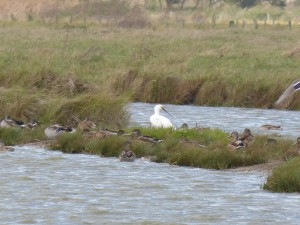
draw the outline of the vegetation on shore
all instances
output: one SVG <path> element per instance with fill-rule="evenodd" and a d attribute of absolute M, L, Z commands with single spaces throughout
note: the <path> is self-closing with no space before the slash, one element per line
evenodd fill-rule
<path fill-rule="evenodd" d="M 300 192 L 300 158 L 298 157 L 287 162 L 274 169 L 273 169 L 272 173 L 273 174 L 268 177 L 267 181 L 264 185 L 263 188 L 270 191 L 275 192 Z"/>
<path fill-rule="evenodd" d="M 163 142 L 150 143 L 130 134 L 134 128 L 127 128 L 124 135 L 110 135 L 104 138 L 98 137 L 92 132 L 88 134 L 78 131 L 73 134 L 63 134 L 56 139 L 50 142 L 49 148 L 62 151 L 66 153 L 79 153 L 94 154 L 104 156 L 116 157 L 121 153 L 123 143 L 129 140 L 132 144 L 131 150 L 139 157 L 149 158 L 153 161 L 158 163 L 162 162 L 182 166 L 190 166 L 214 169 L 226 169 L 265 163 L 274 160 L 286 160 L 298 156 L 297 148 L 293 144 L 291 140 L 282 139 L 278 139 L 276 143 L 267 141 L 270 137 L 263 135 L 255 135 L 255 140 L 245 149 L 234 149 L 228 145 L 231 140 L 226 132 L 218 129 L 205 128 L 201 129 L 182 129 L 176 130 L 139 127 L 143 135 L 153 137 Z M 0 137 L 6 145 L 13 145 L 47 140 L 43 131 L 44 127 L 40 127 L 32 130 L 27 129 L 5 128 L 0 128 Z"/>
<path fill-rule="evenodd" d="M 0 77 L 3 102 L 7 102 L 9 98 L 17 96 L 24 102 L 23 96 L 29 96 L 26 101 L 36 109 L 40 104 L 39 99 L 44 99 L 43 103 L 49 100 L 55 104 L 60 101 L 62 96 L 67 100 L 76 96 L 87 93 L 98 95 L 105 93 L 109 96 L 126 96 L 127 100 L 133 101 L 220 106 L 267 107 L 272 105 L 292 81 L 298 78 L 298 68 L 299 50 L 297 46 L 299 30 L 289 32 L 278 30 L 236 30 L 228 29 L 220 30 L 178 29 L 156 30 L 147 29 L 132 30 L 116 28 L 112 29 L 91 25 L 83 29 L 78 25 L 66 26 L 60 25 L 18 24 L 3 25 L 0 27 L 1 33 L 1 68 Z M 288 108 L 292 109 L 300 109 L 300 101 L 297 93 Z M 42 106 L 43 112 L 30 113 L 41 117 L 47 110 L 47 106 Z M 16 109 L 3 107 L 5 111 L 11 111 Z"/>
<path fill-rule="evenodd" d="M 6 145 L 13 145 L 29 143 L 43 143 L 48 149 L 59 150 L 65 153 L 78 154 L 93 154 L 105 157 L 118 157 L 122 150 L 123 143 L 128 140 L 132 143 L 131 149 L 139 158 L 143 157 L 158 163 L 166 163 L 181 166 L 189 166 L 212 169 L 227 169 L 260 164 L 276 161 L 287 161 L 280 166 L 274 169 L 263 186 L 264 190 L 269 190 L 275 192 L 300 192 L 299 165 L 299 155 L 298 150 L 291 140 L 279 138 L 275 142 L 270 140 L 269 136 L 255 134 L 255 140 L 245 149 L 234 149 L 228 145 L 229 141 L 228 134 L 221 130 L 208 128 L 198 129 L 179 129 L 179 130 L 138 127 L 144 135 L 155 138 L 163 141 L 155 143 L 146 142 L 131 134 L 135 127 L 127 128 L 124 135 L 111 135 L 104 138 L 100 138 L 94 135 L 98 131 L 93 131 L 89 134 L 80 132 L 79 130 L 72 134 L 66 133 L 61 135 L 56 139 L 48 142 L 44 132 L 45 126 L 41 125 L 33 129 L 7 128 L 0 128 L 0 139 Z"/>
<path fill-rule="evenodd" d="M 0 129 L 0 137 L 7 146 L 45 140 L 44 129 L 47 125 L 55 123 L 77 127 L 78 122 L 89 116 L 100 127 L 117 130 L 121 128 L 130 133 L 133 128 L 127 128 L 129 116 L 125 106 L 127 102 L 132 101 L 219 106 L 270 107 L 290 83 L 298 78 L 298 72 L 300 52 L 299 45 L 299 27 L 295 26 L 290 30 L 285 26 L 266 26 L 255 29 L 248 27 L 237 27 L 229 28 L 225 23 L 212 28 L 210 24 L 172 24 L 171 20 L 165 23 L 151 23 L 143 11 L 123 7 L 118 22 L 110 24 L 92 20 L 88 21 L 65 18 L 38 20 L 31 14 L 27 21 L 14 20 L 0 22 L 0 95 L 1 116 L 10 115 L 25 121 L 36 119 L 40 121 L 42 125 L 33 130 L 25 129 Z M 164 162 L 178 165 L 217 169 L 224 169 L 263 163 L 273 160 L 282 159 L 288 160 L 287 167 L 276 170 L 265 185 L 265 189 L 273 189 L 274 184 L 279 184 L 275 177 L 280 177 L 281 171 L 287 168 L 298 171 L 293 165 L 297 160 L 289 160 L 299 155 L 291 140 L 279 139 L 276 145 L 266 145 L 268 137 L 257 135 L 253 144 L 243 151 L 229 149 L 227 145 L 229 141 L 226 133 L 218 129 L 188 130 L 178 130 L 139 128 L 144 135 L 148 135 L 165 140 L 161 143 L 151 144 L 132 138 L 132 149 L 138 157 L 147 157 L 156 162 Z M 58 149 L 68 153 L 84 153 L 105 156 L 119 156 L 122 144 L 129 136 L 112 136 L 102 139 L 88 137 L 80 132 L 63 135 L 51 143 L 50 149 Z M 300 106 L 299 92 L 287 108 L 298 110 Z M 280 187 L 274 191 L 300 190 Z M 292 176 L 297 173 L 284 174 Z"/>

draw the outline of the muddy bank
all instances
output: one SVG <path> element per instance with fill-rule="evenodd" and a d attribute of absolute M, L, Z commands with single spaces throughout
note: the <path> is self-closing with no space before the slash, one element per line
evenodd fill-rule
<path fill-rule="evenodd" d="M 274 168 L 281 165 L 286 161 L 282 160 L 271 160 L 273 161 L 261 164 L 254 165 L 242 167 L 240 167 L 232 169 L 227 169 L 226 171 L 244 172 L 250 172 L 255 171 L 264 172 L 268 174 L 270 174 Z"/>

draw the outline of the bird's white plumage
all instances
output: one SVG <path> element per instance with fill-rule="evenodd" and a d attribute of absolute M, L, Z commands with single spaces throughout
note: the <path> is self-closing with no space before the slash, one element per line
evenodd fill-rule
<path fill-rule="evenodd" d="M 150 117 L 150 121 L 152 126 L 158 128 L 174 128 L 174 127 L 170 120 L 167 118 L 161 115 L 160 116 L 160 111 L 163 110 L 167 112 L 162 105 L 159 104 L 154 107 L 154 114 Z"/>

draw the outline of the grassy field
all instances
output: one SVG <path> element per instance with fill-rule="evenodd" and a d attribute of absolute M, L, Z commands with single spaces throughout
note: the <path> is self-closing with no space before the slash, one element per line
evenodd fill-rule
<path fill-rule="evenodd" d="M 119 97 L 132 101 L 157 102 L 163 103 L 253 107 L 268 107 L 272 105 L 288 85 L 294 80 L 298 78 L 298 63 L 300 56 L 299 42 L 298 38 L 300 30 L 270 29 L 265 30 L 241 29 L 168 29 L 164 28 L 154 29 L 125 29 L 114 27 L 109 28 L 96 25 L 70 24 L 45 24 L 34 22 L 3 23 L 0 28 L 1 36 L 0 54 L 2 105 L 13 96 L 17 95 L 23 102 L 23 97 L 27 95 L 26 101 L 30 101 L 33 105 L 38 103 L 37 99 L 45 99 L 44 103 L 49 100 L 56 104 L 62 96 L 68 99 L 77 97 L 85 93 Z M 2 114 L 21 114 L 13 107 L 2 107 Z M 300 109 L 300 101 L 296 96 L 288 108 L 295 109 Z M 39 117 L 46 111 L 45 107 L 40 107 L 44 112 L 29 112 Z M 44 120 L 49 121 L 50 115 Z"/>

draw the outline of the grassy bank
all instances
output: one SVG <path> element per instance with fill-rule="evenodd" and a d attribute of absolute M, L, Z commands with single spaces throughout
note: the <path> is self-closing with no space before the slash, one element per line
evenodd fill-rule
<path fill-rule="evenodd" d="M 296 146 L 293 145 L 293 141 L 285 139 L 279 138 L 275 141 L 268 136 L 255 134 L 255 138 L 246 149 L 236 149 L 229 145 L 230 141 L 228 134 L 221 130 L 208 128 L 202 129 L 175 130 L 138 127 L 144 136 L 160 141 L 149 142 L 136 136 L 132 135 L 133 127 L 125 129 L 125 134 L 121 135 L 109 135 L 105 137 L 101 135 L 103 131 L 95 130 L 88 133 L 83 133 L 78 130 L 72 134 L 67 133 L 60 136 L 56 140 L 49 141 L 44 134 L 44 130 L 45 126 L 42 125 L 34 129 L 0 128 L 0 139 L 6 145 L 15 145 L 29 143 L 35 143 L 45 145 L 48 149 L 59 150 L 65 153 L 74 154 L 91 154 L 98 155 L 102 157 L 118 157 L 123 150 L 123 144 L 126 140 L 131 142 L 131 150 L 135 153 L 138 158 L 146 158 L 158 163 L 166 163 L 181 166 L 188 166 L 212 169 L 228 169 L 281 161 L 287 161 L 277 168 L 273 169 L 273 173 L 268 178 L 263 188 L 275 192 L 300 192 L 299 185 L 299 154 Z"/>
<path fill-rule="evenodd" d="M 214 169 L 225 169 L 260 164 L 276 160 L 285 160 L 297 157 L 298 153 L 296 148 L 291 140 L 281 139 L 277 139 L 276 143 L 267 141 L 270 137 L 263 135 L 255 135 L 255 140 L 245 150 L 234 149 L 228 145 L 230 141 L 228 134 L 221 130 L 208 128 L 200 129 L 176 130 L 139 127 L 143 135 L 155 138 L 163 142 L 151 143 L 130 134 L 134 128 L 127 128 L 124 135 L 109 135 L 106 137 L 96 135 L 96 131 L 87 134 L 77 131 L 73 134 L 63 134 L 57 139 L 50 142 L 49 148 L 55 150 L 60 150 L 66 153 L 77 153 L 94 154 L 102 156 L 118 157 L 122 150 L 123 143 L 128 140 L 132 143 L 131 150 L 135 152 L 138 157 L 143 157 L 150 158 L 152 161 L 160 163 L 162 162 L 182 166 L 190 166 Z M 46 128 L 42 126 L 32 130 L 28 129 L 4 128 L 0 128 L 0 139 L 7 145 L 14 145 L 28 143 L 32 143 L 46 140 L 43 130 Z"/>
<path fill-rule="evenodd" d="M 281 30 L 208 29 L 168 29 L 164 28 L 154 29 L 124 29 L 116 27 L 106 27 L 90 24 L 83 27 L 79 24 L 45 24 L 36 22 L 28 23 L 18 22 L 0 25 L 1 38 L 0 67 L 1 92 L 3 97 L 2 105 L 11 98 L 19 97 L 21 102 L 23 95 L 36 109 L 37 99 L 52 100 L 56 106 L 55 97 L 69 99 L 87 93 L 99 96 L 126 96 L 127 100 L 138 101 L 183 104 L 254 107 L 267 107 L 274 103 L 287 86 L 294 80 L 298 78 L 298 61 L 299 57 L 298 40 L 300 30 L 296 29 L 291 31 Z M 300 109 L 300 101 L 296 96 L 288 108 L 294 109 Z M 15 110 L 5 106 L 1 114 L 10 113 Z M 38 117 L 43 115 L 47 110 L 47 106 L 41 108 L 44 112 L 36 113 Z M 46 120 L 51 120 L 51 116 L 47 116 Z"/>
<path fill-rule="evenodd" d="M 128 140 L 132 141 L 132 146 L 131 150 L 136 153 L 137 157 L 148 157 L 155 162 L 161 162 L 183 166 L 190 166 L 214 169 L 226 169 L 265 163 L 274 160 L 292 158 L 298 155 L 297 151 L 290 140 L 280 140 L 275 144 L 266 144 L 268 136 L 256 136 L 255 141 L 247 149 L 243 150 L 232 149 L 228 146 L 229 140 L 226 133 L 217 129 L 206 129 L 198 130 L 194 129 L 184 130 L 178 130 L 174 131 L 165 129 L 141 128 L 143 135 L 151 136 L 164 141 L 160 143 L 151 144 L 140 139 L 131 136 L 125 135 L 118 136 L 114 135 L 104 139 L 94 139 L 78 133 L 71 135 L 64 135 L 55 141 L 50 148 L 55 149 L 59 149 L 67 153 L 83 153 L 117 157 L 121 153 L 123 143 Z M 131 133 L 131 129 L 126 132 Z"/>

